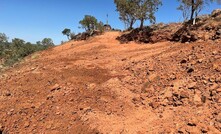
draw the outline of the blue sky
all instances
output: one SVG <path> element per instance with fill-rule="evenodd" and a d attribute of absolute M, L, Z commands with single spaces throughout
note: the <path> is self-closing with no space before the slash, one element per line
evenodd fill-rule
<path fill-rule="evenodd" d="M 109 24 L 114 28 L 124 29 L 123 23 L 118 19 L 119 17 L 114 4 L 113 0 L 0 0 L 0 32 L 5 34 L 11 38 L 20 38 L 33 43 L 37 41 L 41 40 L 46 37 L 52 38 L 55 43 L 58 44 L 63 40 L 67 40 L 66 37 L 61 34 L 61 31 L 65 28 L 70 28 L 73 32 L 77 33 L 82 31 L 82 29 L 79 29 L 79 21 L 86 15 L 92 15 L 96 17 L 100 21 L 106 22 L 106 14 L 109 14 Z M 160 7 L 158 12 L 156 13 L 157 23 L 162 22 L 166 23 L 182 21 L 181 12 L 176 10 L 176 9 L 179 4 L 176 0 L 162 0 L 163 6 Z M 206 14 L 217 8 L 221 8 L 221 5 L 213 4 L 204 8 L 202 14 Z M 133 26 L 139 27 L 139 22 Z M 148 22 L 145 23 L 148 24 Z"/>

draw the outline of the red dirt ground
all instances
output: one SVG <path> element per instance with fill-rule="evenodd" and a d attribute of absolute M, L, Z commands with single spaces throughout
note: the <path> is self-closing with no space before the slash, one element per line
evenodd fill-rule
<path fill-rule="evenodd" d="M 115 38 L 121 34 L 117 32 L 108 32 L 103 35 L 92 38 L 86 41 L 80 41 L 76 42 L 72 41 L 43 52 L 37 53 L 25 59 L 25 61 L 13 68 L 9 69 L 0 75 L 0 130 L 6 133 L 50 133 L 54 134 L 73 133 L 120 133 L 125 134 L 142 133 L 221 133 L 221 40 L 186 44 L 168 42 L 164 42 L 153 44 L 138 44 L 134 43 L 124 44 L 120 44 Z"/>

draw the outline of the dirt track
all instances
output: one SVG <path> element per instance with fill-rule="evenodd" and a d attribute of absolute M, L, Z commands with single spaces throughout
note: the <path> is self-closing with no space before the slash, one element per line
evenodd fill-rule
<path fill-rule="evenodd" d="M 221 133 L 221 116 L 220 112 L 221 108 L 221 77 L 221 50 L 220 41 L 212 42 L 203 42 L 191 44 L 184 44 L 167 42 L 152 44 L 138 44 L 134 43 L 124 44 L 120 44 L 115 38 L 120 34 L 116 32 L 110 32 L 86 41 L 70 42 L 43 52 L 35 54 L 29 57 L 21 64 L 12 69 L 10 69 L 0 76 L 0 127 L 2 131 L 12 133 L 105 133 L 189 133 Z M 214 95 L 210 95 L 214 90 Z"/>

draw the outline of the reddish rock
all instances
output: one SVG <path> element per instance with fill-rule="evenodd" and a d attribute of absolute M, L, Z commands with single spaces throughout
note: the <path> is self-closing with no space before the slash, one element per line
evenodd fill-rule
<path fill-rule="evenodd" d="M 188 84 L 188 89 L 195 89 L 197 84 L 197 82 L 193 82 Z"/>
<path fill-rule="evenodd" d="M 221 93 L 221 87 L 219 88 L 218 88 L 215 90 L 219 93 Z"/>
<path fill-rule="evenodd" d="M 155 108 L 159 107 L 160 104 L 157 102 L 153 102 L 149 103 L 149 105 L 150 106 L 154 109 L 157 109 Z"/>
<path fill-rule="evenodd" d="M 59 90 L 60 89 L 60 85 L 59 84 L 55 84 L 54 86 L 50 88 L 50 92 L 51 91 Z"/>
<path fill-rule="evenodd" d="M 200 94 L 195 94 L 193 100 L 195 104 L 201 104 L 202 103 L 201 96 Z"/>
<path fill-rule="evenodd" d="M 181 91 L 180 93 L 180 97 L 185 98 L 189 98 L 189 92 L 187 91 Z"/>
<path fill-rule="evenodd" d="M 210 87 L 210 90 L 216 90 L 218 87 L 219 89 L 219 85 L 215 83 Z"/>
<path fill-rule="evenodd" d="M 220 124 L 221 122 L 221 113 L 219 113 L 216 118 L 216 119 Z"/>
<path fill-rule="evenodd" d="M 164 98 L 168 98 L 167 99 L 172 97 L 173 95 L 172 91 L 168 89 L 167 89 L 164 94 L 164 96 L 163 94 Z"/>
<path fill-rule="evenodd" d="M 211 15 L 212 17 L 216 17 L 221 15 L 221 9 L 216 9 L 212 11 Z"/>

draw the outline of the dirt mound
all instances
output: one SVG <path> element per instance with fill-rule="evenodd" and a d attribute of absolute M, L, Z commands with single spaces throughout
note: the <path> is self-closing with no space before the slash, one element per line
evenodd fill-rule
<path fill-rule="evenodd" d="M 186 22 L 183 24 L 180 23 L 162 24 L 153 25 L 149 27 L 145 27 L 144 29 L 138 29 L 140 28 L 135 29 L 128 33 L 122 35 L 116 38 L 122 43 L 127 43 L 131 41 L 133 41 L 143 43 L 153 43 L 165 41 L 173 41 L 185 43 L 186 42 L 204 41 L 221 39 L 221 11 L 218 9 L 212 12 L 211 15 L 205 15 L 199 16 L 196 20 L 197 24 L 193 25 L 190 24 L 190 22 Z"/>
<path fill-rule="evenodd" d="M 221 117 L 220 113 L 221 107 L 221 67 L 221 49 L 220 40 L 186 44 L 165 42 L 157 43 L 153 45 L 141 45 L 134 43 L 120 44 L 115 38 L 121 34 L 117 32 L 108 32 L 103 35 L 94 37 L 84 41 L 72 41 L 54 48 L 29 57 L 22 63 L 8 70 L 0 75 L 0 131 L 7 133 L 117 133 L 217 133 L 221 133 Z"/>
<path fill-rule="evenodd" d="M 167 41 L 172 39 L 173 33 L 177 31 L 182 25 L 179 23 L 164 24 L 160 23 L 160 24 L 153 25 L 150 27 L 145 27 L 144 29 L 140 29 L 138 28 L 133 30 L 129 33 L 128 34 L 124 34 L 121 36 L 117 37 L 117 41 L 118 40 L 122 43 L 127 43 L 131 41 L 141 42 L 146 43 L 153 43 Z"/>
<path fill-rule="evenodd" d="M 204 41 L 211 40 L 221 39 L 221 13 L 215 10 L 209 17 L 209 15 L 205 15 L 198 18 L 197 19 L 197 24 L 195 25 L 191 25 L 187 23 L 173 35 L 172 41 L 179 41 L 183 43 L 186 42 Z"/>

